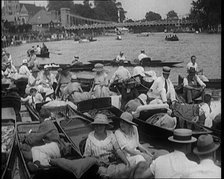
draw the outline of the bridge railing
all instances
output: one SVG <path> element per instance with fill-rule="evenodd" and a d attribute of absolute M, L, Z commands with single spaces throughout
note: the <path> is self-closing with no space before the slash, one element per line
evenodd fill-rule
<path fill-rule="evenodd" d="M 162 20 L 158 21 L 152 21 L 138 22 L 134 22 L 116 23 L 112 23 L 114 22 L 103 24 L 97 23 L 89 25 L 88 24 L 82 25 L 74 25 L 70 27 L 65 28 L 67 29 L 73 29 L 71 30 L 80 29 L 103 28 L 109 28 L 124 27 L 141 26 L 145 26 L 168 25 L 185 25 L 192 24 L 196 23 L 196 21 L 190 20 Z"/>

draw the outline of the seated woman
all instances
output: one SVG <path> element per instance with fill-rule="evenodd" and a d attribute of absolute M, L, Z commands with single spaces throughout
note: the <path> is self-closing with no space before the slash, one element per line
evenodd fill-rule
<path fill-rule="evenodd" d="M 126 164 L 129 168 L 129 163 L 123 152 L 121 150 L 112 131 L 107 130 L 107 127 L 111 127 L 110 126 L 107 116 L 103 114 L 97 114 L 94 119 L 94 122 L 90 123 L 94 126 L 94 131 L 89 134 L 86 142 L 84 154 L 85 157 L 96 157 L 99 161 L 99 165 L 100 165 L 98 173 L 103 176 L 111 176 L 111 175 L 124 169 Z M 111 161 L 115 156 L 115 152 L 119 157 L 123 163 L 119 163 L 116 161 Z"/>
<path fill-rule="evenodd" d="M 160 150 L 160 151 L 155 149 L 146 147 L 140 144 L 139 139 L 138 130 L 136 126 L 138 125 L 133 122 L 132 123 L 133 117 L 130 113 L 126 112 L 125 112 L 121 114 L 120 119 L 120 128 L 115 131 L 115 135 L 119 145 L 124 152 L 125 150 L 126 156 L 131 165 L 134 165 L 141 161 L 147 161 L 147 163 L 151 163 L 151 161 L 161 155 L 168 153 L 168 152 L 164 150 Z"/>

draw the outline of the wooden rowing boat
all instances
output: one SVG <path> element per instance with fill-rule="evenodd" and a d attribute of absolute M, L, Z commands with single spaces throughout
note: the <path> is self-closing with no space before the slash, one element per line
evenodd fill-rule
<path fill-rule="evenodd" d="M 36 54 L 36 57 L 45 58 L 49 58 L 50 52 L 45 52 L 47 53 Z"/>
<path fill-rule="evenodd" d="M 31 172 L 28 167 L 27 165 L 27 161 L 24 156 L 21 150 L 19 150 L 19 155 L 22 161 L 21 166 L 22 166 L 24 170 L 24 174 L 23 178 L 26 179 L 31 179 L 29 178 L 37 179 L 41 179 L 45 178 L 52 179 L 58 179 L 62 178 L 71 179 L 76 178 L 73 173 L 60 167 L 56 166 L 52 166 L 46 167 L 43 169 L 41 169 L 36 172 Z M 63 158 L 71 160 L 81 159 L 83 157 L 82 156 L 75 145 L 74 145 L 70 139 L 60 126 L 57 121 L 54 121 L 54 125 L 55 125 L 60 134 L 60 137 L 66 142 L 71 144 L 71 151 L 68 155 L 64 156 L 63 157 Z M 17 126 L 17 132 L 16 139 L 19 145 L 21 143 L 24 135 L 32 128 L 32 132 L 36 132 L 38 128 L 40 123 L 38 122 L 33 122 L 27 123 L 18 123 Z M 87 178 L 91 176 L 96 176 L 96 173 L 98 169 L 98 166 L 94 165 L 84 173 L 82 177 Z"/>
<path fill-rule="evenodd" d="M 47 65 L 48 65 L 50 70 L 55 71 L 59 69 L 60 68 L 65 69 L 63 70 L 76 71 L 92 71 L 93 67 L 94 69 L 94 64 L 89 63 L 83 64 L 72 64 L 74 65 L 68 64 L 57 64 L 51 63 L 53 64 L 48 64 L 42 63 L 44 64 L 40 64 L 40 69 L 44 69 L 44 66 Z"/>
<path fill-rule="evenodd" d="M 2 157 L 1 166 L 1 178 L 4 179 L 8 179 L 13 177 L 11 177 L 12 175 L 13 163 L 15 162 L 16 148 L 15 140 L 16 130 L 16 114 L 13 107 L 8 107 L 6 108 L 2 108 L 1 111 L 2 112 L 1 117 L 1 124 L 2 140 L 2 144 L 1 149 L 2 147 L 1 159 Z"/>
<path fill-rule="evenodd" d="M 142 135 L 145 136 L 147 135 L 150 139 L 151 140 L 156 141 L 160 140 L 163 141 L 167 141 L 167 138 L 173 134 L 173 130 L 171 130 L 153 125 L 146 122 L 147 119 L 153 115 L 157 113 L 166 113 L 168 109 L 164 108 L 159 108 L 161 109 L 156 109 L 141 111 L 139 117 L 134 119 L 134 122 L 138 124 L 139 130 Z M 95 98 L 97 99 L 93 99 L 85 101 L 79 102 L 77 105 L 77 111 L 83 112 L 83 113 L 93 109 L 101 110 L 108 109 L 118 117 L 121 115 L 122 111 L 116 107 L 112 106 L 111 99 L 112 98 Z M 203 127 L 201 127 L 196 129 L 193 128 L 193 136 L 194 136 L 198 137 L 199 135 L 204 134 L 212 133 L 212 131 Z M 115 122 L 115 126 L 119 125 L 116 122 L 118 121 L 113 121 Z"/>
<path fill-rule="evenodd" d="M 159 60 L 151 60 L 151 58 L 149 57 L 145 58 L 144 57 L 141 61 L 141 65 L 144 66 L 155 67 L 159 67 L 166 66 L 173 67 L 178 64 L 183 63 L 182 61 L 172 62 L 166 62 Z M 93 64 L 100 63 L 104 64 L 106 66 L 119 66 L 119 63 L 114 60 L 89 60 L 91 61 L 87 61 Z M 127 66 L 132 67 L 130 66 L 135 66 L 137 65 L 128 60 L 125 60 L 123 66 Z"/>
<path fill-rule="evenodd" d="M 221 89 L 221 79 L 208 79 L 208 81 L 203 82 L 206 84 L 206 88 L 215 89 Z M 179 86 L 183 84 L 183 80 L 184 78 L 180 75 L 178 75 L 178 84 Z"/>

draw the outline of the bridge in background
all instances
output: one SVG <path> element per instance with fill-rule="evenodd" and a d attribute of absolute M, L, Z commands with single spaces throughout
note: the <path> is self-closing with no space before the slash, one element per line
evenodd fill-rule
<path fill-rule="evenodd" d="M 139 22 L 135 22 L 115 23 L 117 22 L 99 20 L 88 18 L 83 17 L 73 14 L 70 13 L 70 9 L 66 8 L 61 8 L 61 23 L 64 28 L 69 31 L 87 30 L 102 29 L 114 29 L 117 27 L 135 28 L 139 29 L 140 28 L 146 28 L 153 27 L 151 28 L 158 27 L 162 28 L 171 27 L 176 27 L 176 28 L 180 27 L 184 27 L 191 26 L 197 24 L 197 22 L 196 21 L 184 20 L 178 20 L 180 19 L 174 20 L 167 20 L 153 21 Z"/>

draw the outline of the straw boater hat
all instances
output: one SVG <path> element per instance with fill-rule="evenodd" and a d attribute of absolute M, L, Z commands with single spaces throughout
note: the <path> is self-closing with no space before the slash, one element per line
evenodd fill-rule
<path fill-rule="evenodd" d="M 76 81 L 77 81 L 77 77 L 74 73 L 71 77 L 71 82 Z"/>
<path fill-rule="evenodd" d="M 131 114 L 128 112 L 123 112 L 120 117 L 121 120 L 125 121 L 125 122 L 130 124 L 133 125 L 137 126 L 137 124 L 133 122 L 131 121 L 133 121 L 133 117 L 132 114 Z"/>
<path fill-rule="evenodd" d="M 170 74 L 171 68 L 166 66 L 164 66 L 163 69 L 163 74 Z"/>
<path fill-rule="evenodd" d="M 22 64 L 27 64 L 28 63 L 27 59 L 23 59 Z"/>
<path fill-rule="evenodd" d="M 104 65 L 100 63 L 98 63 L 94 65 L 93 71 L 100 72 L 105 70 L 104 67 Z"/>
<path fill-rule="evenodd" d="M 147 79 L 147 82 L 151 82 L 157 79 L 156 73 L 154 71 L 150 70 L 151 71 L 146 71 L 144 72 Z"/>
<path fill-rule="evenodd" d="M 197 143 L 197 145 L 193 150 L 194 153 L 200 155 L 207 154 L 213 152 L 218 149 L 218 147 L 221 145 L 218 143 L 216 144 L 213 139 L 213 137 L 209 134 L 205 135 L 203 135 L 199 136 Z"/>
<path fill-rule="evenodd" d="M 146 102 L 147 100 L 147 95 L 142 93 L 142 95 L 141 93 L 138 97 L 142 102 L 144 105 L 148 103 Z"/>
<path fill-rule="evenodd" d="M 194 137 L 192 137 L 192 130 L 188 129 L 180 128 L 179 129 L 175 129 L 173 132 L 173 136 L 171 136 L 167 139 L 170 141 L 177 143 L 192 143 L 198 140 Z"/>
<path fill-rule="evenodd" d="M 113 126 L 109 124 L 109 121 L 106 115 L 104 114 L 100 114 L 100 113 L 96 115 L 93 122 L 92 121 L 91 125 L 97 125 L 95 124 L 102 125 L 108 125 L 106 126 L 111 127 Z"/>

